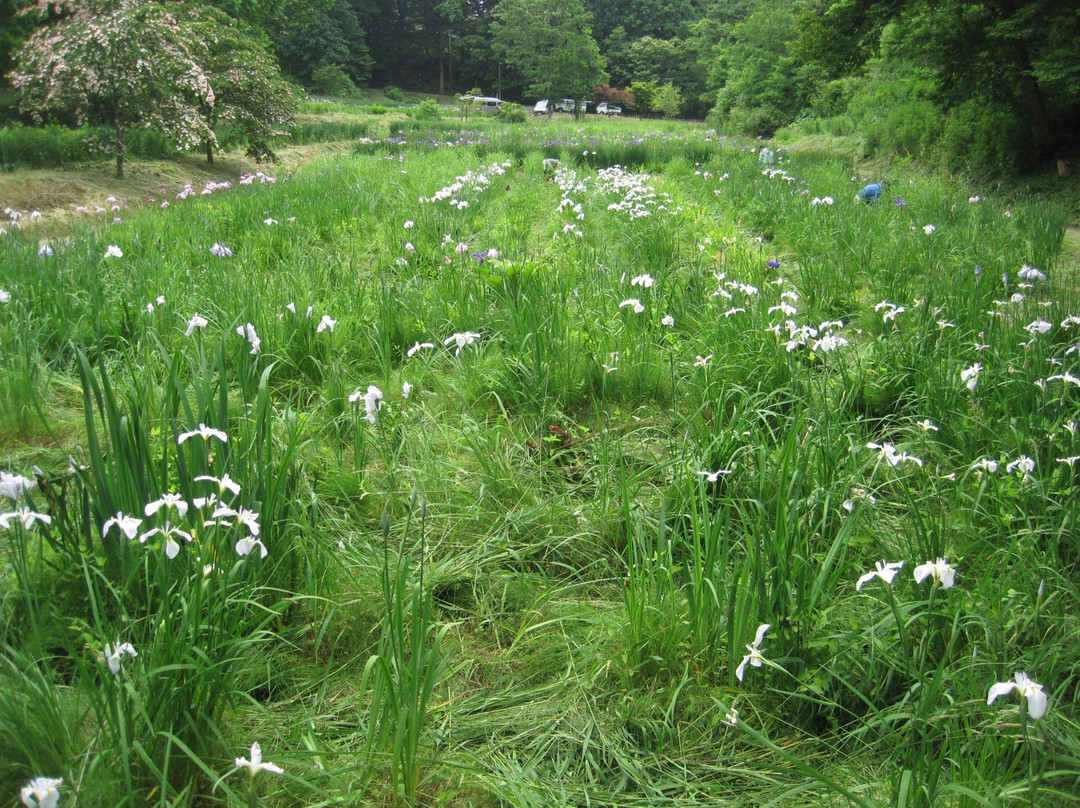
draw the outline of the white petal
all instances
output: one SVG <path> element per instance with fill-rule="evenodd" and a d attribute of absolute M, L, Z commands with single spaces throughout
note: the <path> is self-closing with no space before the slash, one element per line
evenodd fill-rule
<path fill-rule="evenodd" d="M 946 589 L 951 588 L 954 584 L 956 571 L 950 566 L 947 565 L 940 571 L 942 588 Z"/>
<path fill-rule="evenodd" d="M 857 581 L 856 586 L 857 591 L 860 591 L 864 585 L 878 575 L 877 571 L 872 571 L 862 575 Z"/>
<path fill-rule="evenodd" d="M 998 697 L 1006 695 L 1016 688 L 1015 682 L 1001 682 L 993 685 L 989 691 L 987 701 L 988 705 L 992 704 Z"/>
<path fill-rule="evenodd" d="M 747 654 L 742 660 L 736 670 L 736 677 L 740 682 L 743 681 L 744 673 L 746 664 L 750 661 L 751 657 Z"/>
<path fill-rule="evenodd" d="M 1036 690 L 1029 692 L 1026 701 L 1028 713 L 1033 720 L 1038 720 L 1044 715 L 1047 708 L 1048 698 L 1041 686 L 1036 685 Z"/>
<path fill-rule="evenodd" d="M 763 624 L 758 627 L 753 644 L 756 649 L 762 641 L 767 630 L 771 627 L 770 624 Z"/>

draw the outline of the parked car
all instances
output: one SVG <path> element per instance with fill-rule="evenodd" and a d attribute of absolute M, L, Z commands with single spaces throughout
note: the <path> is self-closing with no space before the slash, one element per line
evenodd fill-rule
<path fill-rule="evenodd" d="M 559 111 L 568 113 L 572 113 L 576 107 L 576 101 L 571 98 L 565 98 L 554 102 L 554 111 Z"/>
<path fill-rule="evenodd" d="M 615 105 L 611 105 L 605 102 L 603 102 L 597 106 L 596 113 L 604 115 L 620 115 L 622 111 L 622 107 Z"/>
<path fill-rule="evenodd" d="M 478 112 L 494 115 L 498 114 L 503 103 L 501 99 L 493 97 L 476 97 L 476 108 Z"/>
<path fill-rule="evenodd" d="M 533 115 L 545 115 L 549 113 L 549 100 L 545 99 L 546 100 L 540 100 L 536 102 L 533 108 Z"/>

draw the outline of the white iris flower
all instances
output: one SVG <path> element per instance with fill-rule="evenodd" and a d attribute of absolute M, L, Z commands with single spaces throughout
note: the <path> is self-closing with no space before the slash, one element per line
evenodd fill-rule
<path fill-rule="evenodd" d="M 108 644 L 105 645 L 104 650 L 105 659 L 112 674 L 117 675 L 120 673 L 122 657 L 126 655 L 137 657 L 138 653 L 130 643 L 126 642 L 124 643 L 119 643 L 115 646 Z"/>
<path fill-rule="evenodd" d="M 904 561 L 894 562 L 885 562 L 884 560 L 875 562 L 876 569 L 864 574 L 857 580 L 856 588 L 859 592 L 863 586 L 875 578 L 879 578 L 890 585 L 898 572 L 903 566 Z"/>
<path fill-rule="evenodd" d="M 945 590 L 954 586 L 956 571 L 943 558 L 939 558 L 932 562 L 928 562 L 916 567 L 913 572 L 915 583 L 921 583 L 930 576 L 935 584 L 940 583 Z"/>
<path fill-rule="evenodd" d="M 763 624 L 758 627 L 753 643 L 745 646 L 748 652 L 743 658 L 736 670 L 736 676 L 739 681 L 743 681 L 746 664 L 760 668 L 766 660 L 760 653 L 759 647 L 767 630 L 771 627 L 770 624 Z"/>
<path fill-rule="evenodd" d="M 277 774 L 282 774 L 284 771 L 281 767 L 268 761 L 263 762 L 261 748 L 258 742 L 252 744 L 250 752 L 251 757 L 250 761 L 242 757 L 235 758 L 236 769 L 247 768 L 252 779 L 261 771 L 267 771 Z"/>
<path fill-rule="evenodd" d="M 35 778 L 26 786 L 21 789 L 20 794 L 21 803 L 28 808 L 56 808 L 59 798 L 59 788 L 63 781 L 62 779 L 44 778 Z"/>
<path fill-rule="evenodd" d="M 135 539 L 139 528 L 143 520 L 137 518 L 118 511 L 116 515 L 105 522 L 102 528 L 102 537 L 104 538 L 110 528 L 115 524 L 128 539 Z"/>
<path fill-rule="evenodd" d="M 990 688 L 987 700 L 988 705 L 992 704 L 998 697 L 1005 695 L 1014 690 L 1018 692 L 1027 709 L 1028 714 L 1034 721 L 1039 719 L 1046 713 L 1048 699 L 1043 690 L 1043 686 L 1030 679 L 1027 673 L 1017 672 L 1014 676 L 1014 681 L 997 683 Z"/>

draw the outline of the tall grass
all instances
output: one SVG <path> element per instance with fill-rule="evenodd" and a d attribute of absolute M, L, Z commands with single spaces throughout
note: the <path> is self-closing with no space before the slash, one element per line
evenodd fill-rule
<path fill-rule="evenodd" d="M 47 239 L 53 256 L 21 231 L 0 236 L 0 335 L 6 354 L 5 470 L 38 481 L 13 501 L 52 518 L 4 530 L 0 688 L 0 790 L 56 776 L 86 804 L 383 801 L 404 804 L 1000 805 L 1075 800 L 1080 750 L 1075 742 L 1077 431 L 1077 292 L 1062 269 L 1062 213 L 913 173 L 894 176 L 889 197 L 872 206 L 850 202 L 860 184 L 847 163 L 819 153 L 782 152 L 780 170 L 761 171 L 752 147 L 695 130 L 618 131 L 605 120 L 574 129 L 483 122 L 465 130 L 397 123 L 389 139 L 366 136 L 353 157 L 317 162 L 274 184 L 238 188 Z M 234 762 L 256 739 L 286 774 L 260 773 L 256 792 L 239 785 Z M 1050 707 L 1035 720 L 1030 690 L 986 702 L 990 688 L 1024 671 L 1044 689 Z M 143 518 L 132 542 L 108 519 Z"/>

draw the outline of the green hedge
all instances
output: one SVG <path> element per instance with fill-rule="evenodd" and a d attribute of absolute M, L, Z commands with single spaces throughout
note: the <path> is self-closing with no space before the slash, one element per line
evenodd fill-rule
<path fill-rule="evenodd" d="M 297 124 L 291 135 L 292 142 L 296 145 L 347 140 L 352 140 L 369 135 L 371 128 L 370 122 L 361 120 L 359 121 L 320 121 Z"/>
<path fill-rule="evenodd" d="M 101 146 L 111 140 L 111 130 L 105 127 L 85 127 L 74 129 L 56 125 L 38 127 L 14 124 L 0 128 L 0 167 L 8 171 L 17 168 L 44 168 L 110 159 L 111 155 Z M 175 153 L 172 144 L 159 132 L 151 130 L 129 130 L 126 137 L 128 157 L 162 158 Z"/>
<path fill-rule="evenodd" d="M 85 127 L 74 129 L 58 125 L 36 126 L 14 124 L 0 127 L 0 169 L 9 170 L 20 168 L 49 168 L 75 164 L 109 160 L 113 157 L 102 145 L 110 142 L 111 130 L 105 127 Z M 281 136 L 284 141 L 299 144 L 355 139 L 369 134 L 371 124 L 367 121 L 305 123 L 297 125 L 291 134 Z M 158 131 L 137 129 L 127 131 L 127 158 L 165 159 L 175 155 L 176 151 L 172 142 Z M 218 130 L 218 142 L 226 149 L 240 148 L 247 144 L 242 131 L 225 126 Z"/>

